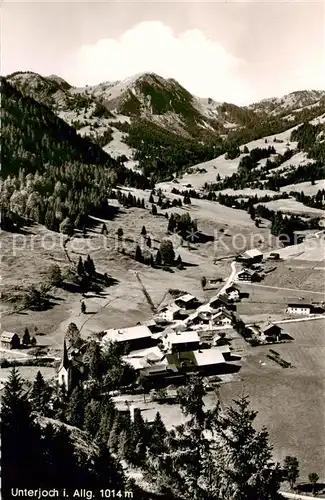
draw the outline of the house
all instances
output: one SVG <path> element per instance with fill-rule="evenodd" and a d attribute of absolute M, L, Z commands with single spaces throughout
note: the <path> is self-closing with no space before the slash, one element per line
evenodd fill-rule
<path fill-rule="evenodd" d="M 123 361 L 127 363 L 133 367 L 135 371 L 139 371 L 148 368 L 157 364 L 166 364 L 165 358 L 165 354 L 159 349 L 160 348 L 156 346 L 150 348 L 134 351 L 127 355 L 122 357 Z"/>
<path fill-rule="evenodd" d="M 104 336 L 101 343 L 103 347 L 108 342 L 116 342 L 130 346 L 129 347 L 130 351 L 144 348 L 152 346 L 156 343 L 155 339 L 152 337 L 152 333 L 148 327 L 144 325 L 137 325 L 132 327 L 119 329 L 111 329 L 104 331 Z"/>
<path fill-rule="evenodd" d="M 210 347 L 212 348 L 199 350 L 193 352 L 197 366 L 201 368 L 209 367 L 217 365 L 225 364 L 225 359 L 222 352 L 219 347 Z"/>
<path fill-rule="evenodd" d="M 221 294 L 211 298 L 208 303 L 209 307 L 214 310 L 216 310 L 220 308 L 221 307 L 226 307 L 229 309 L 234 309 L 234 307 L 228 296 L 224 294 Z"/>
<path fill-rule="evenodd" d="M 230 285 L 225 289 L 225 293 L 230 301 L 231 301 L 235 302 L 240 300 L 240 293 L 239 288 L 234 285 Z"/>
<path fill-rule="evenodd" d="M 19 336 L 15 333 L 6 331 L 3 331 L 1 335 L 1 347 L 7 349 L 19 349 L 20 345 L 20 340 Z"/>
<path fill-rule="evenodd" d="M 193 309 L 197 307 L 198 306 L 198 302 L 197 298 L 190 294 L 185 294 L 175 299 L 175 304 L 181 308 L 188 310 L 189 309 Z"/>
<path fill-rule="evenodd" d="M 237 274 L 237 279 L 240 281 L 246 281 L 250 282 L 259 281 L 260 279 L 260 277 L 257 272 L 249 269 L 244 269 Z"/>
<path fill-rule="evenodd" d="M 248 265 L 255 263 L 261 262 L 263 259 L 263 254 L 257 249 L 252 249 L 247 251 L 238 259 L 240 260 Z"/>
<path fill-rule="evenodd" d="M 165 345 L 169 350 L 181 352 L 184 351 L 189 351 L 194 350 L 199 348 L 200 341 L 200 337 L 196 331 L 186 331 L 182 332 L 174 332 L 168 335 L 163 341 Z"/>
<path fill-rule="evenodd" d="M 180 307 L 174 303 L 172 305 L 166 306 L 162 308 L 159 316 L 167 321 L 171 322 L 182 318 L 181 311 L 181 307 Z"/>
<path fill-rule="evenodd" d="M 266 322 L 259 326 L 260 335 L 262 339 L 272 341 L 278 341 L 281 339 L 282 329 L 277 325 L 271 322 Z"/>
<path fill-rule="evenodd" d="M 151 319 L 149 320 L 148 320 L 137 323 L 137 325 L 142 325 L 148 327 L 151 332 L 153 333 L 157 333 L 162 331 L 164 329 L 154 320 L 156 319 Z"/>
<path fill-rule="evenodd" d="M 223 308 L 221 308 L 218 312 L 213 315 L 211 319 L 214 326 L 220 326 L 231 325 L 232 323 L 232 315 L 227 309 Z"/>
<path fill-rule="evenodd" d="M 313 310 L 313 306 L 309 304 L 303 303 L 289 303 L 286 310 L 286 313 L 290 314 L 305 315 L 309 315 L 311 314 Z"/>

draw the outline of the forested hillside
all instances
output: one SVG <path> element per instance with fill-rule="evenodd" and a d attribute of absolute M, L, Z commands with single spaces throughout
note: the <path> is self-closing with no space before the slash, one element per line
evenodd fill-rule
<path fill-rule="evenodd" d="M 2 94 L 2 140 L 1 144 L 2 152 L 1 162 L 2 166 L 0 189 L 1 196 L 2 228 L 12 228 L 12 221 L 19 216 L 28 217 L 45 225 L 50 229 L 57 230 L 60 224 L 68 217 L 73 225 L 81 228 L 86 214 L 100 213 L 108 215 L 107 193 L 109 188 L 117 183 L 132 185 L 139 187 L 148 187 L 149 181 L 139 174 L 126 169 L 123 164 L 114 160 L 98 146 L 79 136 L 75 130 L 53 113 L 50 109 L 31 98 L 24 96 L 2 78 L 1 82 Z"/>

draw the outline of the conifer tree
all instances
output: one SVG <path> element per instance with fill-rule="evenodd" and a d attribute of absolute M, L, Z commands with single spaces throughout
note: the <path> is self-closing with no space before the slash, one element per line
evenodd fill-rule
<path fill-rule="evenodd" d="M 157 215 L 157 208 L 155 204 L 152 204 L 152 215 Z"/>
<path fill-rule="evenodd" d="M 135 260 L 139 262 L 142 262 L 142 253 L 139 245 L 137 245 L 135 253 Z"/>
<path fill-rule="evenodd" d="M 142 226 L 141 234 L 142 236 L 146 236 L 147 232 L 145 226 Z"/>
<path fill-rule="evenodd" d="M 46 412 L 48 403 L 50 398 L 50 390 L 49 386 L 45 382 L 43 377 L 40 371 L 38 371 L 32 387 L 30 398 L 31 400 L 32 408 L 36 411 L 42 413 Z"/>
<path fill-rule="evenodd" d="M 81 255 L 80 257 L 79 255 L 79 259 L 77 267 L 77 272 L 79 276 L 83 276 L 85 271 L 84 270 L 84 265 L 83 263 Z"/>
<path fill-rule="evenodd" d="M 23 339 L 23 344 L 26 345 L 30 345 L 31 341 L 30 334 L 28 328 L 26 327 L 24 332 Z"/>
<path fill-rule="evenodd" d="M 84 400 L 84 392 L 82 388 L 78 386 L 73 391 L 70 397 L 67 410 L 67 415 L 68 421 L 70 425 L 78 427 L 82 430 L 84 419 L 84 411 L 85 407 Z"/>
<path fill-rule="evenodd" d="M 162 258 L 160 250 L 158 250 L 156 256 L 155 263 L 157 266 L 161 266 L 162 262 Z"/>

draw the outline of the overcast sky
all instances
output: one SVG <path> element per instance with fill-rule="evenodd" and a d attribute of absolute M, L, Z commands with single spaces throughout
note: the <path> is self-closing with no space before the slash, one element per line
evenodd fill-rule
<path fill-rule="evenodd" d="M 271 1 L 175 2 L 119 2 L 46 2 L 11 2 L 7 0 L 2 5 L 1 28 L 1 74 L 6 74 L 19 70 L 31 70 L 44 75 L 57 74 L 76 86 L 92 85 L 105 81 L 119 80 L 143 71 L 155 72 L 164 77 L 173 77 L 191 92 L 201 97 L 211 97 L 218 101 L 226 101 L 238 104 L 247 104 L 267 97 L 280 96 L 295 90 L 312 89 L 325 89 L 325 19 L 323 2 Z"/>

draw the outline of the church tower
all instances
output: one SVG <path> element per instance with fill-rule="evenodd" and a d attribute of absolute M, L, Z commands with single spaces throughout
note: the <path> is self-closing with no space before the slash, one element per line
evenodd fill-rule
<path fill-rule="evenodd" d="M 58 380 L 58 384 L 63 387 L 63 384 L 68 392 L 71 388 L 71 364 L 68 357 L 68 353 L 66 343 L 64 339 L 63 351 L 63 354 L 59 368 L 57 374 Z"/>

